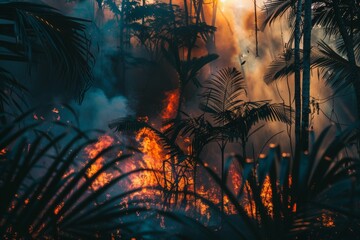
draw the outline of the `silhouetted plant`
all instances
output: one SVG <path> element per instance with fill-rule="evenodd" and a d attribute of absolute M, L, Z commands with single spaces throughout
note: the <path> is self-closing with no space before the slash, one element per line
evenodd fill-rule
<path fill-rule="evenodd" d="M 114 158 L 110 157 L 113 152 L 123 150 L 125 146 L 113 145 L 104 149 L 91 159 L 84 159 L 82 153 L 85 148 L 97 141 L 84 132 L 70 125 L 59 122 L 51 123 L 62 129 L 55 134 L 37 129 L 45 122 L 27 123 L 19 125 L 27 117 L 24 115 L 9 124 L 1 127 L 0 132 L 1 139 L 0 144 L 1 153 L 0 158 L 0 197 L 1 201 L 0 208 L 1 219 L 0 226 L 0 236 L 5 239 L 30 239 L 39 238 L 62 239 L 88 239 L 97 236 L 104 238 L 128 238 L 135 236 L 171 234 L 162 229 L 157 216 L 162 213 L 156 211 L 156 200 L 151 194 L 148 200 L 145 195 L 141 199 L 130 198 L 133 194 L 141 192 L 145 187 L 134 189 L 118 189 L 111 191 L 120 182 L 128 179 L 131 175 L 152 169 L 138 169 L 128 172 L 122 172 L 119 163 L 125 162 L 131 155 L 125 154 Z M 118 173 L 101 187 L 96 189 L 90 187 L 99 176 L 108 171 Z M 99 159 L 106 156 L 110 159 L 90 177 L 87 173 L 92 165 Z M 145 225 L 153 231 L 149 233 L 142 221 L 147 218 L 152 219 Z M 152 187 L 146 187 L 150 190 L 158 191 Z M 124 208 L 123 201 L 127 203 Z M 153 206 L 150 210 L 149 206 Z"/>
<path fill-rule="evenodd" d="M 253 127 L 260 121 L 279 121 L 288 124 L 292 122 L 290 115 L 291 109 L 281 104 L 271 104 L 267 101 L 247 102 L 241 97 L 246 95 L 245 84 L 244 80 L 239 71 L 234 68 L 226 68 L 219 71 L 212 79 L 208 81 L 205 87 L 206 91 L 202 95 L 202 101 L 200 108 L 211 117 L 207 118 L 204 114 L 197 117 L 188 117 L 178 121 L 173 121 L 171 126 L 165 133 L 174 139 L 179 136 L 192 138 L 192 142 L 195 164 L 196 165 L 200 154 L 205 145 L 216 142 L 221 150 L 221 175 L 223 180 L 225 180 L 224 171 L 225 151 L 226 145 L 230 142 L 241 142 L 243 156 L 246 157 L 246 144 L 250 136 L 257 132 L 262 126 L 250 132 Z M 223 208 L 223 202 L 220 207 Z"/>
<path fill-rule="evenodd" d="M 85 33 L 86 27 L 86 20 L 66 16 L 60 13 L 55 9 L 46 5 L 24 2 L 4 1 L 0 3 L 0 18 L 10 22 L 8 30 L 5 34 L 10 38 L 4 39 L 1 46 L 5 51 L 1 51 L 1 59 L 7 61 L 26 62 L 30 64 L 39 58 L 39 53 L 43 53 L 49 64 L 52 63 L 55 67 L 52 66 L 55 71 L 54 84 L 58 84 L 56 80 L 61 79 L 63 84 L 59 86 L 68 91 L 72 97 L 76 97 L 81 102 L 92 80 L 91 66 L 93 62 L 93 57 L 90 51 L 90 42 Z M 54 79 L 48 79 L 49 82 Z"/>
<path fill-rule="evenodd" d="M 352 127 L 337 135 L 329 144 L 328 142 L 331 132 L 330 126 L 323 131 L 314 144 L 309 154 L 303 154 L 300 161 L 300 168 L 298 172 L 298 181 L 294 182 L 293 159 L 287 154 L 282 153 L 279 146 L 271 146 L 267 155 L 263 155 L 254 161 L 247 161 L 241 156 L 228 157 L 225 170 L 228 174 L 229 168 L 233 161 L 240 163 L 242 180 L 240 190 L 234 194 L 222 180 L 208 167 L 204 166 L 205 168 L 222 188 L 231 203 L 236 207 L 238 224 L 235 230 L 229 215 L 227 224 L 231 224 L 232 228 L 224 230 L 223 234 L 232 238 L 246 236 L 250 239 L 295 239 L 299 238 L 306 239 L 351 239 L 357 236 L 360 217 L 360 213 L 357 207 L 359 200 L 359 166 L 358 159 L 343 154 L 345 148 L 354 143 L 357 137 Z M 246 204 L 252 205 L 253 211 L 249 213 L 246 209 Z M 249 202 L 244 204 L 242 200 L 245 196 Z M 267 196 L 261 195 L 264 190 L 268 192 Z"/>
<path fill-rule="evenodd" d="M 234 68 L 226 68 L 219 71 L 212 79 L 207 82 L 206 90 L 202 95 L 202 102 L 200 106 L 202 110 L 210 115 L 216 126 L 222 128 L 223 135 L 225 139 L 224 141 L 240 141 L 243 148 L 242 152 L 245 158 L 246 156 L 246 143 L 251 135 L 257 131 L 250 132 L 251 128 L 256 125 L 259 121 L 278 121 L 289 124 L 293 121 L 290 118 L 290 112 L 293 110 L 281 104 L 271 104 L 270 101 L 258 101 L 252 102 L 244 100 L 246 93 L 244 80 L 239 71 Z"/>

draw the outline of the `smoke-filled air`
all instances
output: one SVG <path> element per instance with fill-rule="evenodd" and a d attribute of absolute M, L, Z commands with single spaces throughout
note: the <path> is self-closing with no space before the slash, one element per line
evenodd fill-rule
<path fill-rule="evenodd" d="M 311 240 L 360 239 L 360 0 L 0 0 L 0 239 L 127 239 L 131 240 L 154 239 L 182 239 Z"/>

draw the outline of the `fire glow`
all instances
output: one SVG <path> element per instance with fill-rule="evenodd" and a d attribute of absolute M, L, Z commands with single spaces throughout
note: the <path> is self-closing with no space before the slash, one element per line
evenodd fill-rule
<path fill-rule="evenodd" d="M 109 147 L 113 144 L 114 140 L 111 136 L 105 135 L 101 136 L 100 135 L 98 142 L 85 148 L 85 152 L 87 153 L 89 159 L 92 159 L 96 157 L 102 151 Z M 96 190 L 110 182 L 113 176 L 111 173 L 107 173 L 103 172 L 96 178 L 97 179 L 93 182 L 92 187 L 95 191 Z M 101 169 L 105 161 L 104 157 L 100 156 L 90 167 L 87 171 L 86 173 L 89 178 L 91 177 L 97 172 Z"/>
<path fill-rule="evenodd" d="M 161 114 L 161 118 L 164 119 L 171 119 L 175 117 L 179 103 L 179 90 L 177 89 L 175 90 L 169 91 L 165 93 L 166 98 L 165 98 L 163 102 L 165 107 L 162 112 Z"/>

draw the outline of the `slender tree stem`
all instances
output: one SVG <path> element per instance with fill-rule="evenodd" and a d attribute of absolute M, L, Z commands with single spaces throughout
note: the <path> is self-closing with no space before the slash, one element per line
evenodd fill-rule
<path fill-rule="evenodd" d="M 226 183 L 224 168 L 225 160 L 225 151 L 226 145 L 223 140 L 220 146 L 221 154 L 221 180 L 222 184 L 221 189 L 221 202 L 220 200 L 221 208 L 221 213 L 224 214 L 224 191 L 223 189 Z M 223 223 L 223 217 L 221 217 L 221 227 Z"/>
<path fill-rule="evenodd" d="M 311 12 L 312 0 L 305 0 L 304 9 L 305 14 L 304 17 L 304 27 L 303 58 L 303 66 L 302 97 L 302 135 L 301 139 L 302 143 L 302 151 L 308 151 L 309 147 L 309 121 L 310 105 L 309 107 L 310 99 L 310 64 L 311 42 L 312 21 Z"/>
<path fill-rule="evenodd" d="M 256 57 L 259 57 L 258 48 L 258 33 L 257 18 L 257 4 L 256 0 L 254 0 L 254 19 L 255 25 L 254 23 L 255 27 L 255 35 L 256 51 Z"/>
<path fill-rule="evenodd" d="M 295 87 L 294 91 L 295 99 L 295 153 L 293 171 L 292 178 L 293 176 L 293 184 L 295 185 L 297 184 L 299 165 L 300 167 L 301 143 L 301 91 L 300 68 L 300 47 L 301 31 L 300 27 L 302 10 L 302 0 L 298 0 L 296 10 L 295 33 L 295 48 L 294 52 L 295 78 Z M 294 194 L 293 205 L 296 201 L 296 197 Z"/>

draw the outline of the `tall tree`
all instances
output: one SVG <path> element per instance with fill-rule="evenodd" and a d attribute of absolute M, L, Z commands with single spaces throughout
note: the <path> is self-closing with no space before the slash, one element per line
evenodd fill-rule
<path fill-rule="evenodd" d="M 300 49 L 301 29 L 300 27 L 302 11 L 302 0 L 298 0 L 296 10 L 295 31 L 294 56 L 295 78 L 294 92 L 295 98 L 295 147 L 294 166 L 293 168 L 294 184 L 297 184 L 297 178 L 300 164 L 301 146 L 301 89 L 300 70 L 301 66 L 300 59 Z M 296 195 L 295 197 L 294 201 L 296 199 Z"/>
<path fill-rule="evenodd" d="M 360 72 L 357 63 L 359 55 L 360 43 L 360 12 L 357 0 L 334 0 L 330 1 L 314 0 L 312 3 L 313 10 L 312 21 L 312 26 L 320 26 L 326 36 L 330 41 L 332 37 L 336 38 L 336 48 L 340 53 L 338 54 L 334 49 L 330 47 L 324 42 L 319 42 L 319 49 L 321 54 L 316 54 L 315 58 L 311 63 L 313 67 L 320 67 L 324 70 L 323 75 L 324 79 L 337 91 L 342 89 L 348 86 L 352 86 L 355 92 L 357 107 L 357 118 L 360 119 Z M 270 0 L 265 3 L 266 17 L 263 24 L 263 27 L 271 24 L 277 19 L 283 16 L 291 8 L 293 1 L 289 0 Z M 296 67 L 290 68 L 283 72 L 285 66 L 279 73 L 276 78 L 284 76 L 283 73 L 291 73 L 296 72 Z M 291 18 L 290 23 L 294 17 L 294 15 L 288 14 Z M 343 58 L 341 54 L 345 55 L 347 59 Z"/>
<path fill-rule="evenodd" d="M 312 0 L 305 0 L 304 9 L 305 14 L 304 15 L 304 27 L 303 56 L 303 65 L 302 98 L 302 125 L 301 127 L 302 135 L 301 139 L 302 143 L 302 150 L 307 151 L 309 147 L 309 135 L 308 137 L 309 129 L 309 121 L 310 105 L 309 107 L 310 99 L 310 64 L 311 42 L 312 20 Z"/>
<path fill-rule="evenodd" d="M 346 54 L 351 67 L 351 73 L 352 81 L 356 96 L 357 102 L 357 111 L 358 117 L 360 120 L 360 73 L 357 66 L 355 53 L 354 49 L 353 32 L 354 28 L 352 25 L 355 23 L 353 17 L 353 7 L 356 7 L 356 3 L 353 1 L 349 1 L 349 3 L 340 5 L 339 0 L 332 0 L 333 9 L 337 26 L 341 36 L 344 42 L 344 45 L 346 49 Z M 351 13 L 350 26 L 345 24 L 345 18 L 344 14 L 349 11 L 349 9 Z M 345 10 L 342 9 L 345 8 Z"/>
<path fill-rule="evenodd" d="M 261 101 L 251 102 L 244 100 L 246 93 L 245 82 L 240 71 L 235 68 L 225 68 L 218 71 L 211 80 L 207 82 L 205 93 L 202 96 L 202 102 L 200 108 L 212 117 L 208 120 L 215 123 L 214 127 L 216 130 L 212 132 L 216 134 L 221 155 L 221 178 L 225 186 L 226 182 L 224 169 L 225 159 L 225 149 L 228 142 L 240 142 L 242 149 L 243 158 L 246 158 L 246 145 L 250 136 L 257 132 L 261 127 L 256 128 L 255 130 L 251 131 L 255 125 L 261 121 L 277 121 L 289 124 L 293 123 L 290 115 L 291 109 L 283 104 L 272 104 L 267 101 Z M 222 191 L 221 208 L 223 210 L 223 193 Z"/>

